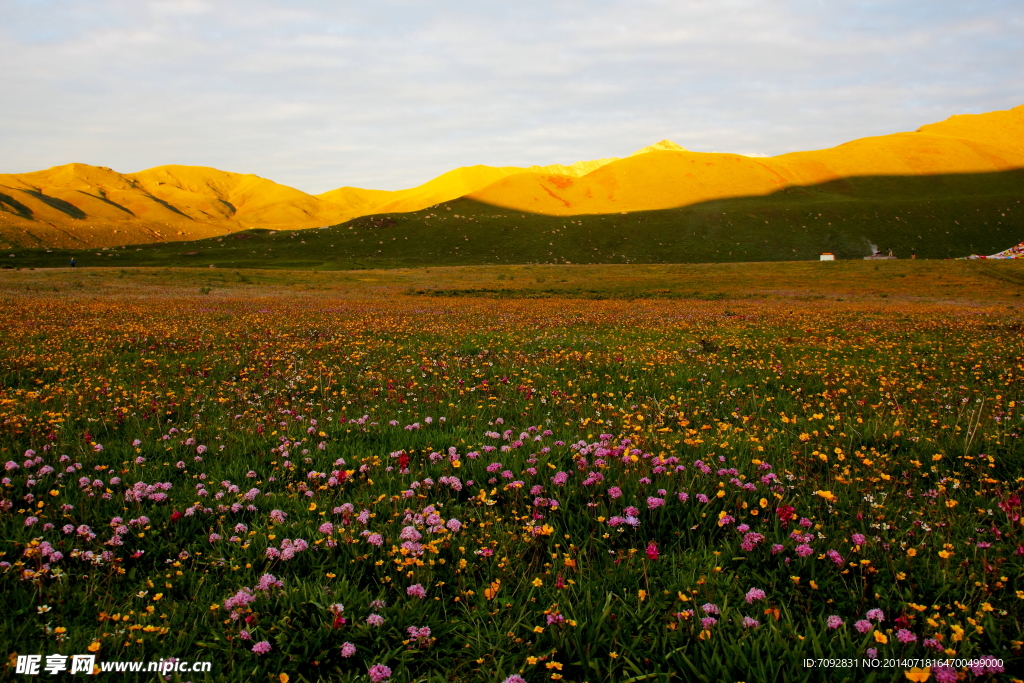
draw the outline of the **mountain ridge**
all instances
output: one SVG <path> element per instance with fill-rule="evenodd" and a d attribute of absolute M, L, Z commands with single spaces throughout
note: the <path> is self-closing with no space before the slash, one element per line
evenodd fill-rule
<path fill-rule="evenodd" d="M 339 224 L 365 215 L 414 212 L 462 197 L 500 208 L 554 216 L 615 213 L 672 209 L 720 199 L 767 195 L 789 187 L 814 185 L 852 177 L 996 172 L 1024 167 L 1024 105 L 1009 110 L 957 116 L 907 132 L 852 140 L 832 148 L 764 157 L 689 151 L 666 139 L 626 156 L 544 166 L 516 167 L 471 166 L 454 169 L 415 187 L 396 191 L 341 187 L 315 196 L 252 174 L 231 173 L 208 167 L 166 165 L 124 175 L 105 167 L 74 163 L 22 174 L 0 174 L 0 246 L 75 248 L 200 239 L 256 228 L 294 230 Z"/>

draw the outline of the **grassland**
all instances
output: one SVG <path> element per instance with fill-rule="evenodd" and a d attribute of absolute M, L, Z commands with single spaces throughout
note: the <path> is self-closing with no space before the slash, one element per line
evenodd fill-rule
<path fill-rule="evenodd" d="M 1020 443 L 1024 315 L 1019 307 L 1024 271 L 1017 263 L 863 262 L 620 266 L 505 266 L 340 272 L 112 268 L 0 271 L 0 589 L 7 612 L 0 634 L 12 657 L 3 674 L 13 678 L 14 654 L 95 654 L 98 661 L 211 660 L 210 673 L 171 675 L 181 681 L 367 681 L 447 681 L 898 681 L 906 678 L 1008 680 L 1021 668 L 1024 625 L 1024 448 Z M 808 657 L 849 660 L 836 668 L 805 667 Z"/>
<path fill-rule="evenodd" d="M 795 187 L 769 195 L 708 202 L 678 209 L 610 215 L 543 216 L 510 211 L 462 198 L 412 213 L 365 216 L 337 226 L 299 231 L 252 230 L 210 239 L 93 250 L 8 250 L 2 265 L 14 267 L 63 267 L 74 258 L 78 266 L 149 266 L 339 270 L 495 264 L 593 263 L 725 263 L 816 260 L 820 252 L 831 251 L 841 259 L 858 259 L 871 252 L 872 245 L 893 251 L 899 258 L 942 259 L 997 252 L 1024 241 L 1024 171 L 936 176 L 850 178 L 811 187 Z"/>

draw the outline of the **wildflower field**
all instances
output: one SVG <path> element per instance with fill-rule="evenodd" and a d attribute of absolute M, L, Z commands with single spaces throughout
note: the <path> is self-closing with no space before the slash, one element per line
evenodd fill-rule
<path fill-rule="evenodd" d="M 0 278 L 0 579 L 5 678 L 33 680 L 15 673 L 16 655 L 93 653 L 99 661 L 208 660 L 209 674 L 170 674 L 170 680 L 251 681 L 778 681 L 1013 680 L 1024 668 L 1023 412 L 1024 318 L 1017 302 L 1024 269 L 966 270 L 971 264 L 916 264 L 849 271 L 859 290 L 821 277 L 813 296 L 715 282 L 716 270 L 684 271 L 718 296 L 588 297 L 567 291 L 533 299 L 521 288 L 571 270 L 475 271 L 471 285 L 452 271 L 425 275 L 442 290 L 425 296 L 421 284 L 381 273 L 365 283 L 339 275 L 241 272 L 211 286 L 206 272 L 4 272 Z M 519 285 L 518 296 L 490 297 L 486 278 Z M 991 284 L 973 291 L 941 289 L 971 276 Z M 893 296 L 877 294 L 882 274 Z M 634 270 L 622 267 L 615 288 Z"/>

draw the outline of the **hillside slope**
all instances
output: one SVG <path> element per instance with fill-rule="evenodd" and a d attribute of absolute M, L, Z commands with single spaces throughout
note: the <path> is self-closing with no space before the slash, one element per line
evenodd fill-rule
<path fill-rule="evenodd" d="M 195 241 L 84 251 L 11 250 L 0 262 L 4 267 L 67 267 L 73 256 L 78 266 L 179 266 L 231 268 L 342 269 L 498 264 L 687 263 L 817 260 L 820 252 L 831 251 L 841 260 L 860 259 L 876 247 L 893 249 L 898 258 L 938 259 L 996 253 L 1024 240 L 1024 169 L 990 173 L 846 178 L 812 186 L 792 187 L 763 196 L 721 199 L 678 208 L 622 214 L 590 214 L 566 217 L 511 211 L 462 197 L 418 212 L 364 216 L 333 227 L 301 231 L 251 230 L 228 236 Z"/>
<path fill-rule="evenodd" d="M 835 148 L 760 158 L 731 154 L 690 152 L 669 141 L 662 141 L 625 157 L 530 168 L 473 166 L 455 169 L 412 189 L 389 191 L 344 187 L 315 196 L 262 178 L 203 167 L 163 166 L 132 174 L 121 174 L 106 168 L 74 163 L 32 173 L 0 175 L 0 248 L 92 248 L 201 239 L 250 229 L 293 230 L 340 224 L 360 216 L 414 213 L 463 197 L 502 210 L 550 216 L 595 215 L 671 210 L 729 199 L 768 196 L 788 188 L 816 186 L 858 177 L 922 177 L 979 174 L 985 177 L 1024 167 L 1024 110 L 1024 105 L 1008 111 L 956 117 L 906 133 L 855 140 Z M 981 194 L 993 193 L 973 183 Z"/>
<path fill-rule="evenodd" d="M 89 247 L 201 238 L 256 227 L 309 228 L 343 221 L 361 213 L 253 175 L 230 173 L 207 167 L 163 166 L 132 174 L 120 174 L 110 169 L 82 164 L 69 164 L 38 172 L 0 175 L 0 241 L 27 246 L 66 247 Z"/>
<path fill-rule="evenodd" d="M 815 185 L 843 178 L 869 176 L 930 175 L 995 172 L 1024 167 L 1024 105 L 1013 110 L 953 117 L 947 121 L 922 127 L 915 132 L 860 139 L 830 149 L 792 153 L 770 158 L 747 157 L 742 155 L 665 150 L 656 150 L 615 161 L 579 178 L 530 171 L 507 177 L 466 197 L 498 207 L 549 215 L 570 215 L 644 211 L 674 208 L 725 198 L 765 195 L 787 187 Z"/>

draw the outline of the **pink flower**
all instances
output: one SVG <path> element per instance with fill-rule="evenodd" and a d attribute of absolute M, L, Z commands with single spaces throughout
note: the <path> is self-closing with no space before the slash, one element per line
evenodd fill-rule
<path fill-rule="evenodd" d="M 742 622 L 743 627 L 748 629 L 752 628 L 756 628 L 761 624 L 757 620 L 747 616 L 745 616 Z"/>
<path fill-rule="evenodd" d="M 906 644 L 917 640 L 917 636 L 909 630 L 905 629 L 899 629 L 896 634 L 896 636 L 900 643 Z"/>
<path fill-rule="evenodd" d="M 366 620 L 367 624 L 371 626 L 378 627 L 382 625 L 385 621 L 384 617 L 381 616 L 375 613 L 370 614 Z"/>
<path fill-rule="evenodd" d="M 261 641 L 253 645 L 252 651 L 258 655 L 262 655 L 267 653 L 271 651 L 272 647 L 268 641 Z"/>
<path fill-rule="evenodd" d="M 864 535 L 859 533 L 854 533 L 851 537 L 852 542 L 856 545 L 860 546 L 865 544 L 866 539 Z"/>
<path fill-rule="evenodd" d="M 380 534 L 376 533 L 372 533 L 366 539 L 369 544 L 379 547 L 383 544 L 383 538 Z"/>
<path fill-rule="evenodd" d="M 611 499 L 616 499 L 622 496 L 622 492 L 619 487 L 613 486 L 608 489 L 608 494 Z"/>
<path fill-rule="evenodd" d="M 354 655 L 356 651 L 356 647 L 350 642 L 345 642 L 341 647 L 340 653 L 342 657 L 348 658 Z"/>
<path fill-rule="evenodd" d="M 664 505 L 665 502 L 664 499 L 652 496 L 647 498 L 647 503 L 648 509 L 654 509 Z"/>
<path fill-rule="evenodd" d="M 866 633 L 872 629 L 872 625 L 870 621 L 862 619 L 855 622 L 854 627 L 860 634 Z"/>
<path fill-rule="evenodd" d="M 390 668 L 381 664 L 374 664 L 367 672 L 372 683 L 382 683 L 390 678 L 392 672 Z"/>
<path fill-rule="evenodd" d="M 426 597 L 426 592 L 422 585 L 418 584 L 415 584 L 408 587 L 406 592 L 408 596 L 423 599 Z"/>
<path fill-rule="evenodd" d="M 660 553 L 657 545 L 653 540 L 646 546 L 646 555 L 649 560 L 655 561 L 659 559 Z"/>
<path fill-rule="evenodd" d="M 334 529 L 333 525 L 329 522 L 325 522 L 319 526 L 319 532 L 323 534 L 328 535 L 332 534 Z"/>
<path fill-rule="evenodd" d="M 764 599 L 766 594 L 763 590 L 756 588 L 751 588 L 746 594 L 745 598 L 747 603 L 751 604 L 755 601 Z"/>
<path fill-rule="evenodd" d="M 943 664 L 933 666 L 931 670 L 935 677 L 935 683 L 954 683 L 958 680 L 956 668 Z"/>
<path fill-rule="evenodd" d="M 843 621 L 840 617 L 836 615 L 828 616 L 827 623 L 827 627 L 830 629 L 836 629 L 843 625 Z"/>
<path fill-rule="evenodd" d="M 526 680 L 517 674 L 513 674 L 504 679 L 503 683 L 526 683 Z"/>
<path fill-rule="evenodd" d="M 884 613 L 881 609 L 875 608 L 876 609 L 869 610 L 866 614 L 866 618 L 870 620 L 876 620 L 879 622 L 885 621 Z"/>

